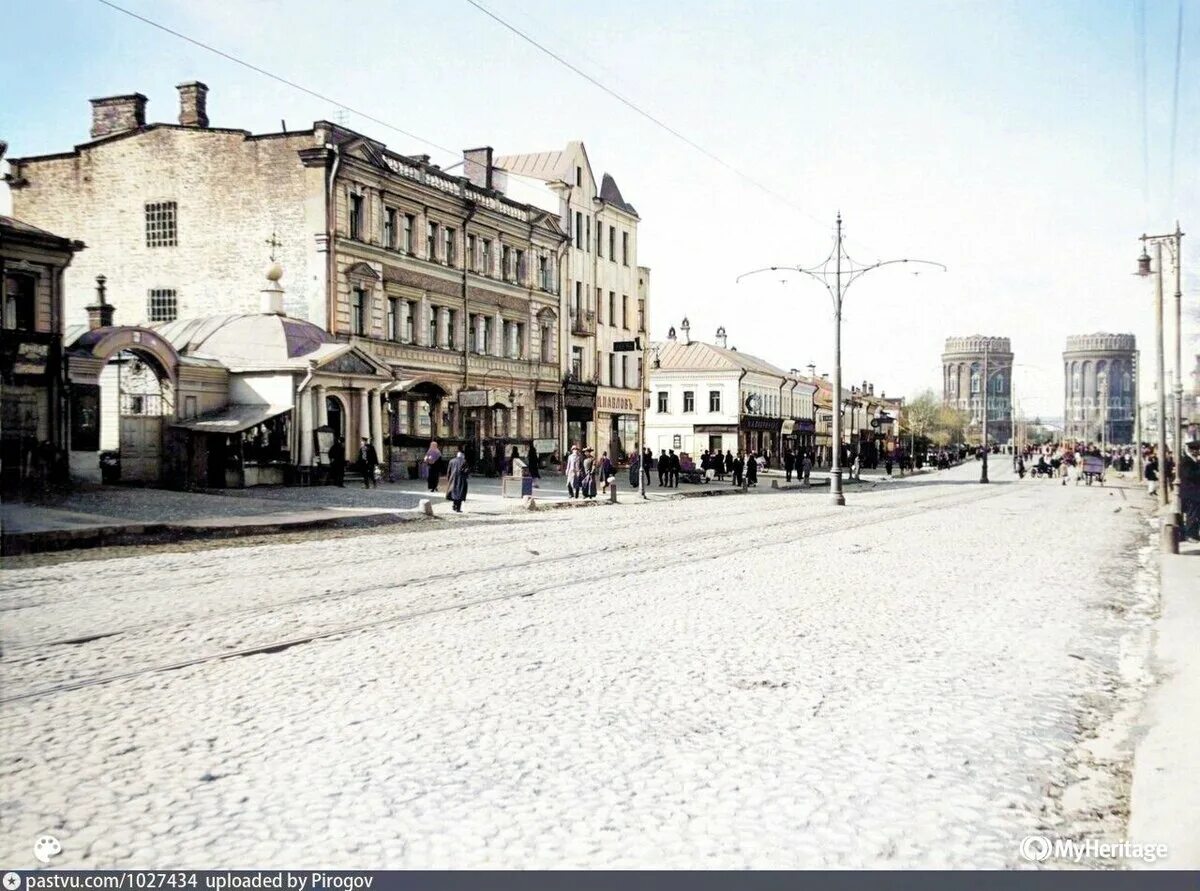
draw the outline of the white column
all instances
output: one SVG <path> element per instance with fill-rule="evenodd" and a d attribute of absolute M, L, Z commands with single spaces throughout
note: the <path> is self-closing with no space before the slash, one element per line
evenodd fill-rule
<path fill-rule="evenodd" d="M 358 390 L 360 398 L 360 407 L 358 423 L 358 432 L 353 444 L 355 452 L 361 444 L 361 438 L 370 436 L 370 391 L 365 388 Z"/>
<path fill-rule="evenodd" d="M 418 319 L 416 325 L 415 337 L 414 339 L 417 344 L 423 346 L 434 346 L 429 341 L 429 322 L 431 309 L 428 297 L 422 297 L 419 306 Z"/>
<path fill-rule="evenodd" d="M 384 457 L 383 444 L 383 427 L 382 423 L 383 411 L 382 388 L 372 391 L 371 439 L 381 463 Z"/>
<path fill-rule="evenodd" d="M 323 427 L 328 426 L 328 415 L 326 397 L 326 388 L 322 385 L 316 385 L 312 388 L 315 399 L 316 414 L 315 415 L 317 427 Z"/>
<path fill-rule="evenodd" d="M 437 334 L 438 346 L 443 349 L 449 349 L 449 309 L 445 307 L 440 307 L 437 312 Z"/>
<path fill-rule="evenodd" d="M 306 389 L 298 392 L 295 399 L 296 419 L 298 441 L 298 466 L 307 466 L 313 465 L 313 430 L 312 393 Z"/>

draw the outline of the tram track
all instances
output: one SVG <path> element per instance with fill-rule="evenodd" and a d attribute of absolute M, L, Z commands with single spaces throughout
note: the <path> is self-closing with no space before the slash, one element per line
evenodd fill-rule
<path fill-rule="evenodd" d="M 700 536 L 673 537 L 669 542 L 620 544 L 619 551 L 638 550 L 635 565 L 623 565 L 588 575 L 585 579 L 574 578 L 531 586 L 527 584 L 497 594 L 401 611 L 359 622 L 346 623 L 335 627 L 320 627 L 287 636 L 258 641 L 239 648 L 204 653 L 179 660 L 106 673 L 34 689 L 0 698 L 0 704 L 7 705 L 36 700 L 76 691 L 237 658 L 280 652 L 297 646 L 406 623 L 454 611 L 528 597 L 585 584 L 590 585 L 695 563 L 699 560 L 719 559 L 721 555 L 703 547 L 667 560 L 647 558 L 647 551 L 677 548 L 683 541 L 696 546 L 728 538 L 728 529 Z M 789 523 L 767 537 L 756 538 L 756 549 L 786 546 L 801 538 L 809 539 L 899 520 L 933 510 L 944 510 L 1001 496 L 1006 492 L 1003 488 L 980 491 L 946 493 L 908 501 L 894 507 L 880 505 L 881 515 L 866 519 L 848 515 L 843 522 L 813 530 Z M 432 576 L 396 584 L 367 586 L 335 595 L 330 607 L 339 601 L 373 592 L 386 593 L 411 584 L 432 584 Z M 544 558 L 535 565 L 560 563 L 596 553 L 595 549 Z M 275 612 L 297 603 L 292 601 L 261 608 L 262 613 Z M 463 577 L 465 572 L 441 573 L 440 580 Z M 100 632 L 92 639 L 123 634 L 129 631 Z M 805 521 L 810 524 L 829 519 L 828 512 Z M 154 630 L 179 626 L 161 624 L 144 627 Z M 473 575 L 496 571 L 492 568 L 468 571 Z M 245 611 L 235 618 L 247 618 Z"/>
<path fill-rule="evenodd" d="M 323 602 L 330 605 L 376 591 L 383 592 L 424 587 L 501 572 L 492 562 L 480 566 L 395 579 L 386 584 L 342 590 L 329 589 L 316 593 L 274 601 L 270 603 L 159 621 L 113 627 L 97 631 L 91 630 L 62 639 L 21 644 L 5 648 L 5 655 L 52 647 L 78 646 L 119 635 L 159 630 L 183 630 L 195 623 L 214 617 L 247 619 L 276 612 L 291 607 Z M 649 542 L 630 542 L 607 546 L 600 551 L 610 556 L 636 549 L 639 560 L 658 549 L 672 550 L 681 544 L 723 537 L 726 533 L 712 533 L 696 538 L 694 533 L 685 532 L 664 538 L 661 534 Z M 513 570 L 571 562 L 597 555 L 597 548 L 523 559 Z M 842 516 L 842 508 L 832 508 L 803 517 L 799 524 L 790 524 L 787 528 L 799 536 L 810 533 L 811 527 L 831 518 Z M 500 540 L 489 540 L 489 546 L 503 548 L 530 543 L 528 534 Z M 949 492 L 902 502 L 914 505 L 950 498 L 957 498 L 969 493 Z M 357 569 L 383 560 L 394 564 L 410 555 L 391 554 L 383 558 L 356 561 Z M 289 571 L 299 572 L 324 567 L 324 562 L 307 566 L 288 565 Z M 771 513 L 794 509 L 795 504 L 766 509 Z M 71 598 L 75 603 L 86 597 L 110 596 L 105 592 Z M 764 510 L 753 511 L 754 516 L 762 518 Z M 712 519 L 706 516 L 696 521 L 707 523 Z M 875 509 L 890 510 L 892 506 L 884 505 Z M 226 579 L 214 579 L 210 584 L 218 584 Z M 746 511 L 738 511 L 733 517 L 743 516 Z M 411 556 L 418 558 L 424 556 L 423 551 Z"/>

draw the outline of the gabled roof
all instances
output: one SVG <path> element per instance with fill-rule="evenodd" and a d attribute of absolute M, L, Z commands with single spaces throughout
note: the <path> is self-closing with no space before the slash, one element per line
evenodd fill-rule
<path fill-rule="evenodd" d="M 562 181 L 574 187 L 575 183 L 573 158 L 577 155 L 582 156 L 583 166 L 594 182 L 595 178 L 585 146 L 581 140 L 572 140 L 561 150 L 499 156 L 494 162 L 497 167 L 514 174 L 539 179 L 546 182 Z"/>
<path fill-rule="evenodd" d="M 636 209 L 625 201 L 615 180 L 610 174 L 605 173 L 602 180 L 599 196 L 606 203 L 614 206 L 634 216 L 638 216 Z"/>
<path fill-rule="evenodd" d="M 721 348 L 701 341 L 693 341 L 686 344 L 678 340 L 667 340 L 652 344 L 652 349 L 657 349 L 657 360 L 661 369 L 679 371 L 728 370 L 754 372 L 782 378 L 790 378 L 787 372 L 757 357 L 735 350 Z"/>

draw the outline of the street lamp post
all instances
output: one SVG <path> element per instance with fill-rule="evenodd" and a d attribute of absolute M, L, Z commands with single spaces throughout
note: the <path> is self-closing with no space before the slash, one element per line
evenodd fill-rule
<path fill-rule="evenodd" d="M 1160 551 L 1167 553 L 1178 553 L 1177 526 L 1169 510 L 1169 495 L 1166 474 L 1166 383 L 1164 345 L 1164 323 L 1162 269 L 1162 240 L 1158 238 L 1155 242 L 1157 265 L 1157 273 L 1155 278 L 1156 355 L 1157 367 L 1157 413 L 1158 497 L 1161 517 L 1160 534 Z M 1144 249 L 1139 261 L 1139 275 L 1150 275 L 1150 258 Z M 1144 242 L 1151 239 L 1142 236 Z"/>
<path fill-rule="evenodd" d="M 824 286 L 832 297 L 834 320 L 834 363 L 832 385 L 833 397 L 831 401 L 837 410 L 833 412 L 831 484 L 831 495 L 834 505 L 845 505 L 842 483 L 841 449 L 842 431 L 841 400 L 841 331 L 843 298 L 850 285 L 866 273 L 883 266 L 901 263 L 914 263 L 937 266 L 944 271 L 948 268 L 937 262 L 904 258 L 861 265 L 852 260 L 843 247 L 842 219 L 839 211 L 836 218 L 836 231 L 833 249 L 823 262 L 811 268 L 796 266 L 773 266 L 751 271 L 738 276 L 737 281 L 753 275 L 782 270 L 792 270 L 813 278 Z"/>

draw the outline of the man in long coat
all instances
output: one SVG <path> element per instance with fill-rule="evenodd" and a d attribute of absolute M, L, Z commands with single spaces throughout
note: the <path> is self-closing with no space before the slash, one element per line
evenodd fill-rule
<path fill-rule="evenodd" d="M 465 457 L 460 447 L 449 465 L 447 478 L 448 482 L 447 496 L 452 502 L 454 512 L 461 512 L 461 505 L 467 496 L 469 471 Z"/>
<path fill-rule="evenodd" d="M 379 463 L 377 452 L 367 437 L 362 437 L 359 452 L 358 466 L 362 474 L 365 489 L 377 485 L 375 478 L 375 470 Z"/>

